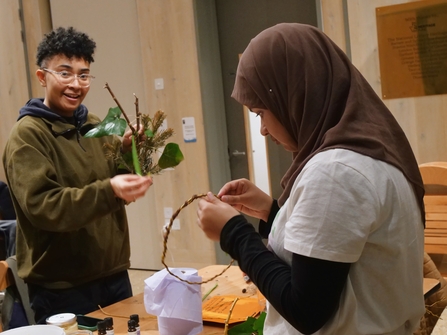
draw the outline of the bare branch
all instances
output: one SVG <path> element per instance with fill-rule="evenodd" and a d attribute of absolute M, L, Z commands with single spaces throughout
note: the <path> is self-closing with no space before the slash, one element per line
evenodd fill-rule
<path fill-rule="evenodd" d="M 134 92 L 135 101 L 134 104 L 135 104 L 136 112 L 137 128 L 137 133 L 139 132 L 140 124 L 140 119 L 139 106 L 139 102 L 138 98 L 135 94 Z"/>
<path fill-rule="evenodd" d="M 240 298 L 236 297 L 233 302 L 230 308 L 229 313 L 226 320 L 225 321 L 224 331 L 224 335 L 227 335 L 228 333 L 228 329 L 229 321 L 231 317 L 231 315 L 233 311 L 234 307 L 239 299 Z"/>
<path fill-rule="evenodd" d="M 109 92 L 111 95 L 113 99 L 117 104 L 125 118 L 128 124 L 128 125 L 132 131 L 132 133 L 135 133 L 135 130 L 131 124 L 131 123 L 127 115 L 119 102 L 113 93 L 108 83 L 105 83 L 105 87 Z"/>

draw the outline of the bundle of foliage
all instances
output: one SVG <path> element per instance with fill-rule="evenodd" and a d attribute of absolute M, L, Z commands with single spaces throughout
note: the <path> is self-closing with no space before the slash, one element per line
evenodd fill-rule
<path fill-rule="evenodd" d="M 166 117 L 163 111 L 157 111 L 153 117 L 138 112 L 138 100 L 136 97 L 136 110 L 137 128 L 135 129 L 131 124 L 127 116 L 113 94 L 107 83 L 105 88 L 107 88 L 119 106 L 110 109 L 104 120 L 85 134 L 84 137 L 100 137 L 114 134 L 122 137 L 128 125 L 132 132 L 132 152 L 122 152 L 122 145 L 120 141 L 110 144 L 105 144 L 105 151 L 106 157 L 114 160 L 119 168 L 141 175 L 159 174 L 163 169 L 174 167 L 178 165 L 184 158 L 177 143 L 165 143 L 174 133 L 173 128 L 162 129 L 162 124 Z M 163 148 L 165 148 L 157 161 L 154 157 Z M 123 114 L 125 119 L 120 118 Z"/>

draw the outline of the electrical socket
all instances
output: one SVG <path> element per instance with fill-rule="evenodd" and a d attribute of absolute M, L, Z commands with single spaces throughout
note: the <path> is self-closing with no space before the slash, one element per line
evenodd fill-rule
<path fill-rule="evenodd" d="M 160 90 L 164 89 L 164 82 L 163 78 L 158 78 L 154 80 L 155 88 L 156 90 Z"/>
<path fill-rule="evenodd" d="M 173 213 L 173 208 L 171 207 L 164 207 L 164 218 L 169 220 L 172 217 Z"/>
<path fill-rule="evenodd" d="M 180 221 L 179 219 L 175 219 L 173 222 L 171 229 L 174 230 L 180 230 Z"/>

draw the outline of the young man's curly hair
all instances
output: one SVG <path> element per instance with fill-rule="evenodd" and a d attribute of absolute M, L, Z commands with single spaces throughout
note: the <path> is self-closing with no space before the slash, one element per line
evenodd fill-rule
<path fill-rule="evenodd" d="M 72 27 L 66 28 L 60 27 L 44 35 L 43 39 L 38 46 L 36 58 L 38 67 L 45 67 L 45 61 L 57 55 L 64 55 L 69 58 L 76 58 L 83 59 L 89 63 L 94 62 L 93 55 L 96 45 L 95 41 L 90 38 L 87 34 L 77 31 Z"/>

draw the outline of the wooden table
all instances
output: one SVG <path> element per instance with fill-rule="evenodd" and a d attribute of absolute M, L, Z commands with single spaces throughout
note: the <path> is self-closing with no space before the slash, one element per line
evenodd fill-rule
<path fill-rule="evenodd" d="M 426 299 L 431 295 L 437 291 L 441 286 L 441 284 L 438 279 L 432 278 L 424 278 L 423 286 L 424 294 L 424 298 Z"/>
<path fill-rule="evenodd" d="M 103 319 L 109 315 L 113 317 L 115 333 L 117 335 L 127 335 L 127 322 L 131 314 L 138 314 L 140 318 L 141 335 L 159 335 L 156 316 L 147 314 L 144 305 L 144 294 L 141 293 L 137 295 L 119 302 L 107 307 L 103 308 L 104 313 L 100 310 L 93 312 L 87 315 Z M 201 285 L 202 295 L 209 291 L 218 282 L 218 287 L 210 294 L 208 298 L 213 296 L 233 294 L 241 296 L 251 296 L 257 293 L 253 291 L 253 284 L 247 284 L 243 279 L 242 273 L 238 266 L 231 266 L 225 273 L 210 282 Z M 212 265 L 198 270 L 203 282 L 220 272 L 227 266 L 223 265 Z M 426 298 L 440 288 L 440 283 L 437 279 L 429 278 L 424 278 L 424 297 Z M 220 324 L 209 324 L 205 323 L 201 335 L 223 335 L 224 325 Z"/>
<path fill-rule="evenodd" d="M 157 317 L 146 313 L 144 302 L 144 294 L 142 293 L 114 304 L 104 308 L 103 311 L 113 316 L 115 335 L 127 335 L 127 322 L 131 314 L 138 314 L 140 319 L 141 335 L 159 335 L 157 324 Z M 214 296 L 232 294 L 248 297 L 257 293 L 253 289 L 253 284 L 248 284 L 243 280 L 243 276 L 238 266 L 231 266 L 225 273 L 210 282 L 201 285 L 202 295 L 208 292 L 217 283 L 218 285 L 216 289 L 212 291 L 208 298 Z M 212 265 L 198 270 L 203 282 L 219 273 L 228 266 L 224 265 Z M 224 324 L 209 324 L 205 323 L 201 335 L 220 335 L 224 333 Z M 109 316 L 98 310 L 87 315 L 103 319 Z"/>

